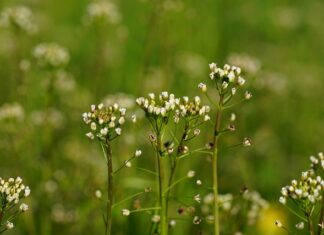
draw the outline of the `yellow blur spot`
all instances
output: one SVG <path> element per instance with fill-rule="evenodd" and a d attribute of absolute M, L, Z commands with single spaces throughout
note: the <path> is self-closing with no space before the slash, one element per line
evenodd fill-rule
<path fill-rule="evenodd" d="M 281 228 L 278 228 L 275 224 L 275 220 L 280 220 L 284 226 L 285 224 L 286 226 L 286 215 L 283 210 L 283 209 L 276 207 L 278 206 L 270 205 L 269 208 L 264 211 L 261 218 L 257 224 L 258 234 L 267 235 L 284 235 L 288 234 Z"/>

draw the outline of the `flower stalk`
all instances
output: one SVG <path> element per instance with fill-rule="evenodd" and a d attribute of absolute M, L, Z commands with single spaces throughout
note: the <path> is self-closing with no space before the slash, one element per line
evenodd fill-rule
<path fill-rule="evenodd" d="M 219 235 L 220 233 L 219 219 L 218 198 L 218 150 L 219 134 L 221 121 L 222 109 L 223 95 L 221 95 L 220 98 L 218 107 L 219 107 L 216 114 L 216 118 L 214 128 L 213 146 L 212 165 L 212 180 L 213 184 L 212 188 L 213 188 L 214 199 L 213 203 L 214 221 L 214 233 L 215 235 Z"/>

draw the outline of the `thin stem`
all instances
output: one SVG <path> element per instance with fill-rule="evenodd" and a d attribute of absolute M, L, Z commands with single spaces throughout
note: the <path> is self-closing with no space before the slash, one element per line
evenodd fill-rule
<path fill-rule="evenodd" d="M 306 215 L 307 217 L 308 226 L 309 230 L 309 234 L 311 235 L 315 235 L 314 230 L 313 221 L 312 223 L 311 217 L 311 213 L 307 213 Z"/>
<path fill-rule="evenodd" d="M 112 205 L 112 209 L 113 208 L 120 205 L 121 204 L 136 197 L 145 193 L 147 192 L 139 192 L 137 193 L 132 195 L 116 203 Z"/>
<path fill-rule="evenodd" d="M 149 208 L 144 208 L 131 211 L 130 212 L 130 213 L 134 213 L 146 211 L 159 210 L 161 210 L 161 207 L 153 207 Z"/>
<path fill-rule="evenodd" d="M 162 134 L 158 130 L 157 135 L 157 155 L 158 163 L 159 183 L 159 198 L 161 209 L 161 220 L 160 225 L 161 235 L 168 235 L 168 228 L 167 209 L 167 202 L 166 195 L 162 192 L 164 192 L 165 182 L 165 177 L 164 160 L 162 155 L 161 157 L 162 147 Z"/>
<path fill-rule="evenodd" d="M 135 157 L 134 155 L 133 157 L 132 157 L 124 162 L 117 170 L 115 170 L 113 174 L 116 174 L 125 167 L 126 167 L 127 163 L 132 161 Z"/>
<path fill-rule="evenodd" d="M 166 194 L 176 185 L 182 181 L 186 179 L 188 179 L 188 177 L 186 176 L 184 177 L 183 177 L 179 179 L 165 189 L 164 194 Z"/>
<path fill-rule="evenodd" d="M 158 173 L 147 169 L 138 167 L 134 167 L 134 168 L 142 171 L 153 175 L 158 176 Z"/>
<path fill-rule="evenodd" d="M 213 146 L 212 167 L 212 173 L 213 191 L 214 197 L 213 204 L 214 224 L 214 235 L 219 235 L 220 233 L 219 218 L 218 197 L 218 171 L 217 173 L 218 167 L 218 147 L 219 135 L 221 119 L 222 109 L 222 104 L 224 96 L 220 94 L 219 105 L 219 109 L 217 110 L 213 136 Z"/>
<path fill-rule="evenodd" d="M 291 213 L 295 215 L 299 218 L 305 222 L 308 222 L 307 219 L 306 219 L 300 215 L 288 206 L 284 204 L 283 204 Z"/>
<path fill-rule="evenodd" d="M 107 235 L 111 235 L 112 219 L 112 208 L 114 196 L 113 191 L 113 174 L 112 159 L 112 155 L 111 142 L 108 140 L 107 139 L 105 146 L 104 153 L 106 154 L 105 157 L 107 160 L 107 209 L 106 207 L 107 213 L 106 229 L 105 234 Z"/>

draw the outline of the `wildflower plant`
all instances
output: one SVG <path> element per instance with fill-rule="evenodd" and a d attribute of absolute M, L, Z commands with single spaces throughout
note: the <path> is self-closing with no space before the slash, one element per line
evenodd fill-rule
<path fill-rule="evenodd" d="M 8 7 L 3 10 L 0 14 L 0 27 L 5 28 L 9 28 L 15 31 L 21 31 L 30 34 L 36 33 L 37 27 L 35 23 L 34 16 L 32 12 L 28 7 L 24 6 L 18 6 L 14 7 Z"/>
<path fill-rule="evenodd" d="M 105 235 L 112 234 L 112 209 L 117 206 L 142 194 L 150 192 L 150 190 L 146 189 L 140 192 L 130 196 L 118 202 L 114 203 L 115 197 L 114 176 L 121 170 L 126 167 L 131 167 L 131 161 L 141 156 L 142 152 L 141 150 L 136 150 L 133 155 L 118 168 L 114 170 L 113 163 L 112 142 L 120 136 L 122 135 L 122 129 L 126 121 L 126 108 L 121 107 L 116 103 L 106 106 L 102 103 L 98 105 L 91 105 L 91 108 L 89 112 L 83 113 L 83 121 L 89 126 L 90 130 L 86 135 L 90 140 L 98 140 L 101 146 L 107 167 L 107 190 L 106 213 L 103 217 L 105 225 Z M 127 216 L 136 211 L 130 211 L 127 209 L 122 209 L 122 215 Z M 95 194 L 97 198 L 102 198 L 102 192 L 97 190 Z"/>
<path fill-rule="evenodd" d="M 235 127 L 233 123 L 235 120 L 235 114 L 231 115 L 230 124 L 224 127 L 222 121 L 222 115 L 224 111 L 229 109 L 242 102 L 243 101 L 251 99 L 252 95 L 249 91 L 245 91 L 242 97 L 237 101 L 235 98 L 240 90 L 244 87 L 246 80 L 241 75 L 241 68 L 226 64 L 222 67 L 224 68 L 218 67 L 214 62 L 209 65 L 211 71 L 209 75 L 214 89 L 213 90 L 216 94 L 216 103 L 214 97 L 209 95 L 209 90 L 206 84 L 200 83 L 198 87 L 211 103 L 216 112 L 215 118 L 212 121 L 214 126 L 212 134 L 213 138 L 211 143 L 209 145 L 212 152 L 212 175 L 213 203 L 214 235 L 220 235 L 220 228 L 218 188 L 218 178 L 219 148 L 220 150 L 219 139 L 223 134 L 235 131 Z M 238 145 L 248 146 L 252 145 L 250 139 L 246 138 Z"/>
<path fill-rule="evenodd" d="M 122 126 L 125 122 L 125 117 L 126 109 L 120 107 L 116 102 L 114 105 L 106 107 L 102 104 L 96 105 L 91 105 L 91 111 L 83 114 L 83 119 L 85 123 L 89 126 L 91 131 L 85 135 L 91 140 L 98 139 L 102 148 L 106 163 L 107 167 L 107 210 L 104 219 L 106 230 L 105 234 L 111 234 L 112 220 L 112 209 L 114 198 L 114 185 L 113 176 L 114 178 L 112 155 L 112 149 L 111 142 L 115 139 L 122 134 Z"/>
<path fill-rule="evenodd" d="M 201 100 L 198 96 L 191 100 L 187 97 L 178 98 L 173 94 L 169 94 L 166 90 L 160 94 L 149 93 L 148 97 L 141 97 L 136 100 L 137 104 L 144 110 L 146 118 L 151 125 L 152 134 L 150 134 L 149 138 L 156 154 L 156 160 L 158 173 L 159 205 L 160 213 L 154 216 L 152 221 L 159 224 L 156 232 L 162 235 L 167 235 L 170 223 L 169 218 L 169 209 L 170 191 L 179 183 L 187 179 L 195 177 L 195 171 L 189 171 L 187 175 L 175 180 L 176 170 L 180 160 L 194 153 L 203 151 L 205 148 L 193 150 L 189 150 L 188 142 L 200 134 L 199 126 L 210 119 L 208 115 L 210 109 L 209 106 L 202 105 Z M 180 138 L 177 138 L 178 134 L 177 129 L 181 122 L 185 125 L 180 131 Z M 167 139 L 171 135 L 171 140 Z"/>
<path fill-rule="evenodd" d="M 28 197 L 31 191 L 29 187 L 24 185 L 20 177 L 15 178 L 10 178 L 7 180 L 0 178 L 0 200 L 1 204 L 0 207 L 0 233 L 2 233 L 13 228 L 14 226 L 13 221 L 23 213 L 27 211 L 29 208 L 27 204 L 21 202 L 22 199 Z"/>
<path fill-rule="evenodd" d="M 309 233 L 310 235 L 321 234 L 324 230 L 324 155 L 321 151 L 317 156 L 311 156 L 310 159 L 311 162 L 310 167 L 307 171 L 301 173 L 300 180 L 292 179 L 291 184 L 286 186 L 281 189 L 281 196 L 278 201 L 285 206 L 285 207 L 302 221 L 295 226 L 298 231 L 304 228 L 304 224 L 307 224 Z"/>

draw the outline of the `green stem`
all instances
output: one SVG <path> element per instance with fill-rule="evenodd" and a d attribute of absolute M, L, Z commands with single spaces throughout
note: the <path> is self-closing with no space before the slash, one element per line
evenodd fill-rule
<path fill-rule="evenodd" d="M 159 210 L 162 208 L 158 207 L 153 207 L 149 208 L 143 208 L 131 211 L 129 212 L 132 213 L 141 212 L 146 211 Z"/>
<path fill-rule="evenodd" d="M 309 232 L 310 235 L 315 235 L 314 231 L 314 227 L 312 222 L 311 217 L 310 215 L 307 215 L 308 224 Z"/>
<path fill-rule="evenodd" d="M 112 219 L 112 209 L 114 196 L 113 191 L 113 174 L 112 159 L 112 155 L 111 142 L 108 140 L 107 140 L 105 145 L 105 149 L 104 153 L 106 154 L 107 164 L 107 185 L 107 209 L 106 207 L 107 213 L 106 227 L 105 234 L 107 235 L 111 235 Z"/>
<path fill-rule="evenodd" d="M 161 154 L 162 146 L 162 137 L 161 132 L 157 132 L 157 153 L 158 163 L 159 183 L 159 200 L 161 208 L 161 220 L 160 225 L 161 235 L 168 235 L 168 228 L 167 209 L 167 196 L 164 192 L 165 184 L 165 173 L 163 157 Z"/>
<path fill-rule="evenodd" d="M 217 170 L 218 168 L 218 147 L 219 135 L 221 119 L 222 109 L 223 95 L 220 95 L 219 106 L 218 111 L 217 109 L 215 124 L 214 129 L 213 146 L 212 167 L 212 175 L 213 189 L 214 199 L 213 204 L 214 224 L 214 235 L 219 235 L 220 233 L 219 218 L 218 197 L 218 174 Z"/>
<path fill-rule="evenodd" d="M 136 197 L 145 193 L 146 192 L 139 192 L 137 193 L 132 195 L 116 203 L 112 205 L 113 208 L 120 205 L 121 204 Z"/>

